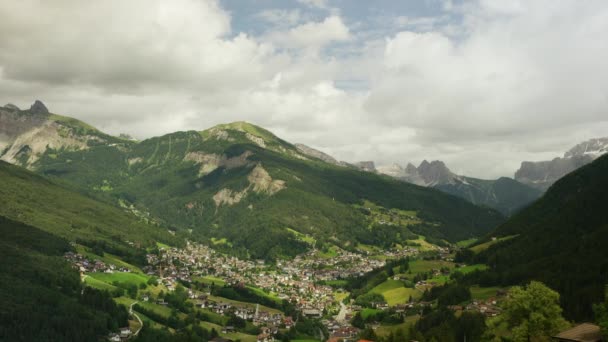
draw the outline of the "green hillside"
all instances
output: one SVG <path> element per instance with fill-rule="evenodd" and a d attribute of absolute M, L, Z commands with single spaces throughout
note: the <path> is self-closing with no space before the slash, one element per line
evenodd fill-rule
<path fill-rule="evenodd" d="M 106 335 L 110 331 L 117 331 L 119 327 L 127 325 L 127 310 L 115 304 L 109 295 L 89 288 L 82 290 L 79 274 L 63 259 L 63 253 L 71 249 L 68 241 L 36 228 L 0 216 L 0 292 L 0 341 L 94 341 Z"/>
<path fill-rule="evenodd" d="M 489 264 L 492 270 L 483 276 L 483 282 L 505 284 L 522 283 L 533 279 L 542 281 L 560 292 L 565 312 L 570 318 L 587 319 L 592 318 L 591 303 L 603 301 L 605 286 L 608 282 L 608 217 L 605 212 L 608 206 L 608 156 L 604 156 L 594 162 L 571 173 L 554 184 L 541 199 L 512 218 L 496 229 L 492 236 L 511 238 L 492 245 L 478 255 L 478 259 Z"/>
<path fill-rule="evenodd" d="M 44 230 L 56 236 L 90 246 L 99 246 L 116 254 L 128 256 L 134 254 L 137 246 L 141 247 L 150 246 L 157 241 L 162 241 L 174 244 L 179 243 L 177 239 L 169 234 L 165 229 L 144 223 L 134 215 L 112 205 L 101 202 L 56 184 L 40 176 L 19 167 L 0 161 L 0 179 L 2 183 L 0 190 L 0 215 Z"/>
<path fill-rule="evenodd" d="M 437 185 L 436 188 L 440 190 L 463 198 L 475 204 L 494 208 L 505 215 L 509 216 L 515 213 L 519 210 L 537 199 L 542 195 L 542 191 L 528 186 L 515 180 L 510 178 L 502 177 L 496 180 L 485 180 L 468 177 L 457 178 L 454 184 L 447 184 Z"/>
<path fill-rule="evenodd" d="M 83 148 L 48 148 L 31 164 L 24 164 L 37 172 L 131 210 L 145 220 L 161 223 L 201 241 L 225 241 L 217 248 L 244 256 L 259 258 L 291 257 L 311 247 L 309 242 L 301 241 L 300 234 L 307 234 L 320 244 L 333 244 L 349 249 L 359 243 L 381 245 L 403 242 L 414 233 L 454 242 L 473 237 L 483 236 L 504 219 L 500 214 L 490 209 L 477 207 L 463 200 L 438 191 L 400 182 L 386 177 L 329 164 L 300 154 L 294 146 L 264 129 L 245 122 L 235 122 L 214 127 L 204 131 L 179 132 L 138 142 L 115 140 L 90 144 Z M 419 222 L 409 225 L 376 225 L 361 206 L 366 200 L 387 210 L 396 209 L 415 212 Z M 76 137 L 81 130 L 90 130 L 86 124 L 79 124 L 68 135 Z M 70 122 L 65 117 L 60 122 Z"/>

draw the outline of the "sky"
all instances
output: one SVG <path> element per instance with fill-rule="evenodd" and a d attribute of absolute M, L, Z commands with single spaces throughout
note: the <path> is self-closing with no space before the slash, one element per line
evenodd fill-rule
<path fill-rule="evenodd" d="M 64 0 L 0 0 L 0 101 L 26 108 L 36 99 L 42 100 L 52 112 L 81 119 L 111 134 L 128 133 L 139 140 L 180 130 L 203 130 L 219 123 L 246 121 L 265 127 L 287 141 L 306 144 L 346 161 L 374 160 L 379 165 L 441 159 L 456 173 L 483 178 L 511 176 L 523 160 L 547 160 L 561 155 L 572 146 L 587 139 L 608 136 L 608 0 L 410 0 L 118 0 L 96 1 Z"/>

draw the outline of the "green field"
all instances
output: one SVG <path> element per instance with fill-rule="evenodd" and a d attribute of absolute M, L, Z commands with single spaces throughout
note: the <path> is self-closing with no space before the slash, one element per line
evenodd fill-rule
<path fill-rule="evenodd" d="M 467 274 L 478 270 L 482 271 L 488 269 L 488 266 L 484 264 L 477 264 L 473 265 L 469 265 L 455 269 L 464 274 Z"/>
<path fill-rule="evenodd" d="M 137 306 L 138 305 L 142 307 L 147 310 L 150 310 L 161 316 L 165 318 L 169 318 L 171 315 L 172 309 L 166 306 L 156 304 L 149 302 L 138 302 Z"/>
<path fill-rule="evenodd" d="M 485 287 L 474 286 L 470 287 L 471 294 L 473 299 L 481 300 L 485 300 L 492 297 L 495 297 L 498 290 L 502 288 L 498 287 Z"/>
<path fill-rule="evenodd" d="M 303 241 L 307 243 L 312 246 L 314 246 L 316 242 L 316 240 L 311 236 L 307 234 L 303 234 L 297 231 L 290 228 L 287 228 L 285 229 L 295 235 L 298 240 Z"/>
<path fill-rule="evenodd" d="M 383 311 L 382 310 L 378 309 L 376 309 L 366 308 L 361 311 L 361 316 L 363 319 L 367 319 L 368 317 L 376 314 Z"/>
<path fill-rule="evenodd" d="M 403 286 L 403 282 L 396 280 L 389 279 L 384 282 L 373 288 L 369 293 L 375 293 L 383 295 L 387 303 L 391 306 L 398 304 L 403 304 L 408 302 L 410 295 L 414 298 L 419 298 L 422 294 L 419 290 L 415 289 L 407 288 Z"/>
<path fill-rule="evenodd" d="M 414 316 L 410 316 L 406 317 L 405 322 L 400 324 L 394 325 L 383 325 L 377 328 L 374 332 L 380 337 L 384 337 L 388 336 L 392 331 L 393 335 L 397 330 L 403 330 L 406 334 L 411 324 L 412 326 L 419 318 L 418 314 Z"/>
<path fill-rule="evenodd" d="M 500 242 L 508 240 L 513 238 L 517 236 L 518 235 L 510 235 L 512 236 L 507 236 L 499 238 L 474 246 L 469 249 L 475 253 L 479 253 L 487 249 L 491 246 Z"/>
<path fill-rule="evenodd" d="M 223 279 L 211 276 L 204 276 L 202 277 L 194 277 L 193 280 L 194 281 L 200 282 L 204 284 L 210 285 L 214 284 L 216 286 L 224 286 L 226 283 Z"/>
<path fill-rule="evenodd" d="M 431 244 L 432 243 L 427 242 L 424 236 L 419 236 L 419 238 L 414 240 L 407 240 L 408 242 L 415 243 L 419 245 L 420 245 L 419 250 L 422 251 L 428 251 L 433 250 L 436 248 L 435 245 Z"/>
<path fill-rule="evenodd" d="M 447 267 L 452 269 L 456 266 L 453 262 L 438 260 L 416 260 L 409 263 L 409 268 L 412 274 L 422 273 L 431 271 L 433 269 L 440 269 L 443 267 Z"/>
<path fill-rule="evenodd" d="M 479 240 L 476 238 L 471 238 L 469 239 L 460 241 L 456 243 L 456 246 L 463 248 L 467 248 L 467 247 L 472 245 L 473 244 Z"/>
<path fill-rule="evenodd" d="M 256 294 L 260 296 L 265 297 L 271 300 L 272 300 L 278 304 L 282 303 L 282 300 L 279 298 L 274 294 L 270 294 L 257 287 L 251 286 L 248 285 L 247 288 L 251 290 Z"/>
<path fill-rule="evenodd" d="M 256 304 L 252 303 L 239 301 L 228 299 L 223 297 L 209 296 L 209 299 L 215 301 L 219 303 L 222 302 L 229 303 L 235 306 L 253 308 L 257 307 L 256 306 Z M 283 313 L 279 310 L 271 308 L 261 305 L 259 305 L 259 310 L 274 313 Z"/>
<path fill-rule="evenodd" d="M 111 291 L 116 289 L 116 287 L 112 285 L 94 278 L 90 276 L 85 276 L 84 279 L 84 283 L 88 286 L 101 290 L 106 290 Z"/>
<path fill-rule="evenodd" d="M 146 284 L 149 279 L 148 277 L 142 274 L 121 272 L 117 272 L 113 273 L 88 273 L 88 276 L 111 285 L 114 282 L 134 284 L 138 286 L 143 283 Z"/>

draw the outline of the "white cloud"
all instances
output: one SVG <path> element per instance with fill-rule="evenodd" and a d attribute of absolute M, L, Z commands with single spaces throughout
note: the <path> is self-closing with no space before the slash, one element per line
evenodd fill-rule
<path fill-rule="evenodd" d="M 127 132 L 142 138 L 178 130 L 203 129 L 217 123 L 244 119 L 271 129 L 288 140 L 316 146 L 346 161 L 371 160 L 383 163 L 442 159 L 456 171 L 477 176 L 511 175 L 522 159 L 549 159 L 581 140 L 608 133 L 608 69 L 604 66 L 608 56 L 608 4 L 604 1 L 520 1 L 507 4 L 500 1 L 479 1 L 445 5 L 447 12 L 433 17 L 404 17 L 396 21 L 403 26 L 380 42 L 351 25 L 352 20 L 333 13 L 322 20 L 310 21 L 304 9 L 267 11 L 258 20 L 287 23 L 259 37 L 233 32 L 233 18 L 213 0 L 148 0 L 88 2 L 65 0 L 50 2 L 25 0 L 16 2 L 0 2 L 0 93 L 5 101 L 27 107 L 36 97 L 44 101 L 52 111 L 80 118 L 112 133 Z M 341 89 L 336 85 L 353 80 L 369 85 L 369 89 Z M 332 54 L 337 45 L 347 45 L 348 55 Z M 329 7 L 325 1 L 310 6 Z"/>

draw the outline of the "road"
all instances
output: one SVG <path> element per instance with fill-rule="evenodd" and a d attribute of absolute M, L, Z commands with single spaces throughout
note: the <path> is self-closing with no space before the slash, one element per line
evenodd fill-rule
<path fill-rule="evenodd" d="M 340 311 L 336 317 L 336 321 L 342 323 L 345 321 L 347 308 L 345 304 L 341 302 L 340 303 L 341 308 Z"/>
<path fill-rule="evenodd" d="M 129 312 L 132 315 L 137 319 L 140 324 L 140 326 L 138 330 L 133 334 L 133 336 L 137 336 L 143 327 L 143 323 L 139 316 L 135 313 L 133 311 L 133 306 L 139 302 L 135 301 L 130 305 Z"/>

